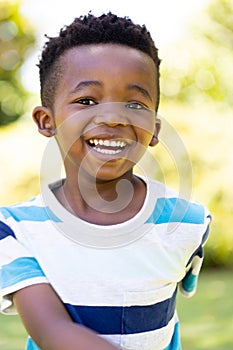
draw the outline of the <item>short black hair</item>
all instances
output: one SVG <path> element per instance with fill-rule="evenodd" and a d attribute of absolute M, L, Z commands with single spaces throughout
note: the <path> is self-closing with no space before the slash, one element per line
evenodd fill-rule
<path fill-rule="evenodd" d="M 101 44 L 108 43 L 125 45 L 139 50 L 149 55 L 153 60 L 157 69 L 158 74 L 157 81 L 158 94 L 157 109 L 159 102 L 159 70 L 160 60 L 158 56 L 158 51 L 150 34 L 145 25 L 134 24 L 130 18 L 126 17 L 120 17 L 110 12 L 97 17 L 89 12 L 88 15 L 78 17 L 69 25 L 62 28 L 57 37 L 50 37 L 46 35 L 47 41 L 43 48 L 40 60 L 38 65 L 40 77 L 41 97 L 42 105 L 52 108 L 56 91 L 56 87 L 63 71 L 59 61 L 60 56 L 67 50 L 78 46 L 92 44 Z"/>

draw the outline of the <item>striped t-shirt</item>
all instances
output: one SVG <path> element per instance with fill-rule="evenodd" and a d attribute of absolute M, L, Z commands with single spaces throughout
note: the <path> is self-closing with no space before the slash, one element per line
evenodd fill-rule
<path fill-rule="evenodd" d="M 53 195 L 52 186 L 47 186 L 42 193 L 29 201 L 0 208 L 0 286 L 2 299 L 1 312 L 8 314 L 16 313 L 11 295 L 16 291 L 33 284 L 49 282 L 60 297 L 74 322 L 81 324 L 94 330 L 102 337 L 125 350 L 180 350 L 179 323 L 176 311 L 176 297 L 178 287 L 187 297 L 194 294 L 203 258 L 203 245 L 207 239 L 210 216 L 208 211 L 203 205 L 180 198 L 176 192 L 157 181 L 145 179 L 147 183 L 147 195 L 143 206 L 138 214 L 130 220 L 119 224 L 104 226 L 87 223 L 65 210 Z M 26 350 L 39 349 L 30 337 L 26 346 Z"/>

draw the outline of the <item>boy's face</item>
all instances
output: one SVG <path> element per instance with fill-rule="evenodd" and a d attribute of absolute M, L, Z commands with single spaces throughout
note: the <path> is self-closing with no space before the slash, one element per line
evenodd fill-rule
<path fill-rule="evenodd" d="M 62 68 L 62 75 L 57 88 L 53 107 L 53 111 L 43 107 L 35 108 L 33 115 L 41 133 L 49 137 L 56 133 L 56 139 L 63 155 L 66 171 L 77 171 L 82 169 L 86 175 L 102 180 L 111 180 L 122 176 L 127 173 L 132 173 L 132 168 L 139 160 L 149 145 L 154 146 L 157 142 L 157 136 L 160 126 L 160 122 L 155 116 L 156 103 L 158 95 L 156 80 L 158 72 L 152 59 L 141 51 L 121 45 L 111 44 L 86 45 L 70 49 L 60 58 L 60 64 L 65 68 Z"/>

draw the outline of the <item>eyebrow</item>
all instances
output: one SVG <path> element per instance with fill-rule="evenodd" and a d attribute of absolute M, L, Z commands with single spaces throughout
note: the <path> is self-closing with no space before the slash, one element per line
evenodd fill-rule
<path fill-rule="evenodd" d="M 148 91 L 146 91 L 148 90 L 139 85 L 135 84 L 129 84 L 128 86 L 127 84 L 127 89 L 130 90 L 135 90 L 139 92 L 143 95 L 148 98 L 152 101 L 152 99 Z"/>
<path fill-rule="evenodd" d="M 98 86 L 102 87 L 103 85 L 100 81 L 92 80 L 85 80 L 87 81 L 83 81 L 79 82 L 71 92 L 72 93 L 74 93 L 81 90 L 82 88 L 92 86 Z"/>

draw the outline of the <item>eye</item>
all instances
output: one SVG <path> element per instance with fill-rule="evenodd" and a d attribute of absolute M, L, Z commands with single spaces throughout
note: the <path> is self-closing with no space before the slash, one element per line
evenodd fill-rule
<path fill-rule="evenodd" d="M 92 106 L 90 105 L 95 105 L 97 104 L 93 99 L 89 98 L 82 98 L 77 100 L 74 102 L 82 105 L 83 105 Z"/>
<path fill-rule="evenodd" d="M 144 109 L 148 109 L 141 103 L 135 102 L 130 102 L 126 104 L 126 108 L 138 110 Z"/>

